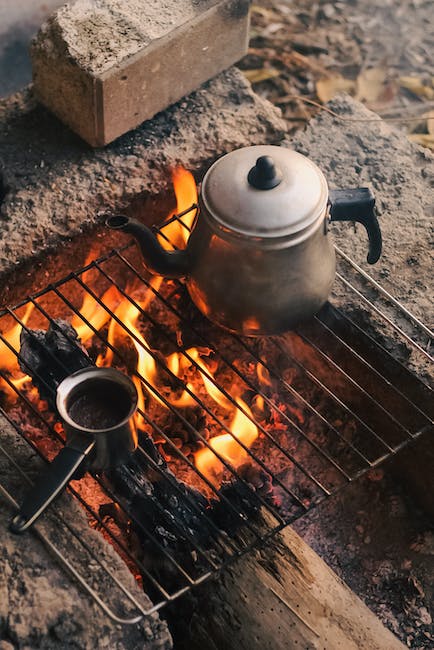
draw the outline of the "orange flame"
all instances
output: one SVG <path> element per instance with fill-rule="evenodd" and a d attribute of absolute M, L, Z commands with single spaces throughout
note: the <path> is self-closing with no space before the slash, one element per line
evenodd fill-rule
<path fill-rule="evenodd" d="M 2 335 L 4 339 L 17 352 L 13 352 L 3 340 L 0 340 L 0 369 L 12 372 L 20 370 L 16 354 L 20 351 L 20 339 L 22 327 L 21 323 L 17 323 Z M 26 307 L 25 313 L 21 319 L 22 323 L 26 325 L 34 309 L 34 304 L 30 302 Z M 19 390 L 30 378 L 27 374 L 19 378 L 9 380 Z M 0 382 L 3 388 L 8 392 L 11 397 L 17 397 L 12 388 L 2 380 Z"/>
<path fill-rule="evenodd" d="M 236 407 L 233 419 L 229 428 L 233 435 L 227 433 L 216 436 L 210 440 L 210 447 L 235 468 L 244 463 L 248 458 L 248 454 L 238 441 L 242 442 L 247 447 L 251 447 L 258 436 L 258 431 L 256 426 L 249 418 L 252 414 L 249 408 L 242 399 L 237 398 L 237 403 L 245 412 Z M 223 464 L 209 448 L 199 450 L 195 455 L 195 460 L 196 466 L 202 474 L 208 478 L 211 482 L 218 485 L 221 474 L 223 470 Z"/>
<path fill-rule="evenodd" d="M 151 353 L 149 345 L 137 326 L 141 313 L 146 311 L 154 297 L 154 291 L 158 291 L 162 282 L 162 277 L 153 277 L 150 282 L 151 288 L 147 293 L 146 298 L 140 302 L 136 301 L 137 307 L 126 299 L 121 301 L 114 313 L 122 326 L 114 319 L 110 321 L 108 332 L 108 341 L 111 346 L 115 346 L 116 340 L 128 336 L 126 329 L 130 332 L 129 336 L 136 350 L 137 356 L 137 364 L 136 371 L 139 376 L 132 377 L 138 392 L 138 411 L 145 411 L 145 390 L 147 390 L 140 377 L 146 380 L 153 388 L 157 389 L 158 374 L 156 361 Z M 197 201 L 197 190 L 195 180 L 191 173 L 182 168 L 178 168 L 173 171 L 172 176 L 177 203 L 174 211 L 168 215 L 167 220 L 171 219 L 174 215 L 184 211 Z M 165 237 L 158 235 L 161 244 L 166 250 L 185 247 L 195 215 L 195 210 L 191 210 L 179 220 L 175 220 L 162 228 Z M 174 353 L 167 358 L 166 362 L 170 370 L 179 377 L 181 372 L 192 363 L 181 353 Z M 195 404 L 193 397 L 185 390 L 178 399 L 170 399 L 174 406 L 183 407 Z M 113 352 L 109 347 L 105 354 L 100 356 L 97 360 L 97 365 L 111 365 L 113 358 Z M 167 407 L 153 390 L 147 389 L 151 396 L 161 405 Z M 137 417 L 137 426 L 143 426 L 144 422 L 143 416 L 139 413 Z M 96 301 L 89 299 L 85 308 L 92 310 Z M 102 327 L 108 320 L 101 317 Z M 186 229 L 178 221 L 184 222 Z M 192 386 L 188 384 L 189 389 L 193 390 Z M 102 299 L 105 303 L 106 295 Z M 130 294 L 131 290 L 125 292 Z"/>
<path fill-rule="evenodd" d="M 83 318 L 75 314 L 72 319 L 71 324 L 77 332 L 78 336 L 83 344 L 90 340 L 94 335 L 94 329 L 98 331 L 110 320 L 110 315 L 108 311 L 100 305 L 98 301 L 90 294 L 86 293 L 84 297 L 82 305 L 79 311 Z M 115 286 L 112 286 L 102 295 L 101 302 L 112 312 L 118 304 L 121 298 L 119 293 Z"/>
<path fill-rule="evenodd" d="M 156 388 L 157 372 L 156 362 L 150 351 L 149 345 L 138 328 L 138 321 L 142 311 L 146 309 L 154 294 L 149 290 L 147 297 L 141 303 L 137 302 L 137 306 L 125 298 L 116 309 L 114 313 L 121 324 L 114 318 L 110 322 L 107 338 L 109 345 L 115 347 L 119 339 L 129 338 L 134 345 L 137 355 L 137 363 L 136 370 L 139 376 L 132 377 L 138 393 L 138 411 L 144 411 L 145 405 L 144 387 L 139 377 L 146 379 L 152 387 Z M 110 366 L 113 360 L 113 351 L 110 346 L 104 355 L 100 355 L 97 360 L 97 365 Z M 143 417 L 139 412 L 136 425 L 140 426 L 144 425 Z M 153 278 L 150 286 L 161 284 L 161 278 Z M 163 402 L 151 391 L 153 397 L 164 406 Z"/>
<path fill-rule="evenodd" d="M 180 166 L 172 171 L 172 179 L 177 203 L 176 209 L 168 215 L 167 220 L 168 221 L 177 214 L 181 213 L 197 202 L 197 189 L 195 180 L 192 174 Z M 184 248 L 187 243 L 189 236 L 197 211 L 193 209 L 178 220 L 173 221 L 160 229 L 164 236 L 158 235 L 159 243 L 167 250 L 172 250 L 176 248 Z M 185 226 L 181 226 L 181 221 Z"/>
<path fill-rule="evenodd" d="M 206 365 L 199 355 L 199 351 L 195 348 L 190 348 L 187 352 L 191 358 L 195 360 L 196 364 L 201 368 L 203 372 L 200 372 L 201 377 L 204 384 L 205 388 L 212 399 L 219 405 L 228 410 L 232 408 L 232 404 L 226 397 L 224 394 L 208 376 L 214 377 L 211 371 Z"/>
<path fill-rule="evenodd" d="M 258 362 L 256 369 L 258 378 L 262 384 L 268 386 L 272 387 L 272 383 L 270 378 L 270 374 L 268 370 L 262 363 Z"/>
<path fill-rule="evenodd" d="M 144 297 L 141 289 L 140 299 L 131 300 L 126 297 L 136 294 L 137 285 L 125 288 L 125 296 L 113 285 L 98 300 L 86 291 L 79 313 L 73 316 L 71 323 L 83 344 L 88 343 L 97 331 L 107 326 L 107 349 L 96 359 L 97 366 L 111 366 L 114 360 L 113 348 L 118 348 L 127 342 L 135 348 L 134 369 L 130 368 L 139 397 L 138 402 L 139 411 L 144 413 L 146 408 L 146 393 L 161 406 L 168 407 L 157 386 L 161 383 L 160 369 L 140 324 L 140 317 L 148 310 L 156 292 L 160 289 L 163 278 L 154 276 Z M 251 419 L 253 413 L 241 398 L 227 399 L 234 387 L 228 387 L 226 395 L 214 382 L 213 362 L 203 359 L 211 353 L 206 348 L 190 348 L 184 352 L 178 351 L 168 355 L 164 361 L 169 371 L 177 377 L 186 381 L 186 388 L 179 397 L 167 396 L 166 400 L 179 409 L 196 405 L 197 379 L 201 381 L 208 396 L 221 408 L 228 412 L 231 418 L 229 429 L 231 433 L 223 433 L 212 438 L 209 443 L 211 449 L 205 448 L 195 453 L 196 467 L 213 483 L 217 483 L 224 469 L 223 464 L 216 456 L 215 451 L 235 469 L 247 460 L 248 454 L 242 445 L 249 449 L 258 436 L 258 429 Z M 169 220 L 176 214 L 182 213 L 197 202 L 197 191 L 194 177 L 184 169 L 176 168 L 172 175 L 177 203 L 176 208 L 166 219 L 171 222 L 161 228 L 163 235 L 158 235 L 161 245 L 167 250 L 185 247 L 196 215 L 196 209 L 191 210 L 179 219 Z M 0 340 L 0 368 L 18 369 L 16 355 Z M 3 336 L 15 350 L 19 350 L 21 325 L 17 324 Z M 269 374 L 262 364 L 257 365 L 257 374 L 262 384 L 271 385 Z M 33 306 L 30 302 L 22 319 L 25 324 L 28 320 Z M 145 425 L 145 418 L 138 412 L 136 423 L 140 429 Z M 93 271 L 91 267 L 82 277 L 89 284 Z M 255 409 L 263 405 L 263 399 L 256 395 Z M 12 380 L 20 387 L 29 377 Z M 95 256 L 91 250 L 85 264 L 89 265 Z"/>
<path fill-rule="evenodd" d="M 7 345 L 3 340 L 0 340 L 0 367 L 3 369 L 12 370 L 17 369 L 18 363 L 16 355 Z M 20 337 L 22 328 L 21 324 L 17 322 L 11 329 L 2 335 L 3 337 L 12 348 L 18 352 L 20 348 Z M 34 303 L 29 303 L 21 320 L 24 325 L 26 325 L 34 308 Z"/>

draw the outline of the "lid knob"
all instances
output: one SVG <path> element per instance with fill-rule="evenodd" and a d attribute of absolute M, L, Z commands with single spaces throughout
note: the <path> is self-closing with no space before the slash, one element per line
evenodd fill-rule
<path fill-rule="evenodd" d="M 264 155 L 259 157 L 256 162 L 255 166 L 251 168 L 248 174 L 248 180 L 249 184 L 257 189 L 266 190 L 271 189 L 279 185 L 282 179 L 282 173 L 277 169 L 271 156 Z"/>

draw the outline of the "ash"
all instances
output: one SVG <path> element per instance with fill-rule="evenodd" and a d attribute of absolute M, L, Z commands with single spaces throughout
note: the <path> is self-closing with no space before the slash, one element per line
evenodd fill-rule
<path fill-rule="evenodd" d="M 389 475 L 380 470 L 373 470 L 367 476 L 294 523 L 293 527 L 303 538 L 405 644 L 414 649 L 434 649 L 434 526 Z"/>

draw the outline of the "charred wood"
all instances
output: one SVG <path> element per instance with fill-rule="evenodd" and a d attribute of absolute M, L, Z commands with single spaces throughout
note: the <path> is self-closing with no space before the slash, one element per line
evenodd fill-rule
<path fill-rule="evenodd" d="M 20 343 L 20 357 L 19 362 L 21 370 L 32 377 L 33 383 L 39 391 L 40 398 L 48 402 L 51 410 L 56 411 L 55 401 L 56 389 L 60 382 L 69 375 L 93 364 L 87 352 L 81 343 L 74 328 L 68 323 L 60 319 L 55 319 L 50 324 L 48 330 L 34 330 L 23 328 L 21 332 Z"/>

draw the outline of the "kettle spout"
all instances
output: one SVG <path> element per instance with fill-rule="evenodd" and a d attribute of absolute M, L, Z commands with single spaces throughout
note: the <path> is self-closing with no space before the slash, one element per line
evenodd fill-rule
<path fill-rule="evenodd" d="M 120 215 L 115 215 L 110 217 L 106 221 L 106 225 L 110 228 L 116 230 L 120 230 L 133 236 L 139 246 L 146 266 L 150 272 L 172 279 L 186 276 L 189 272 L 190 268 L 190 256 L 187 250 L 166 251 L 160 244 L 155 234 L 151 229 L 135 219 Z"/>

